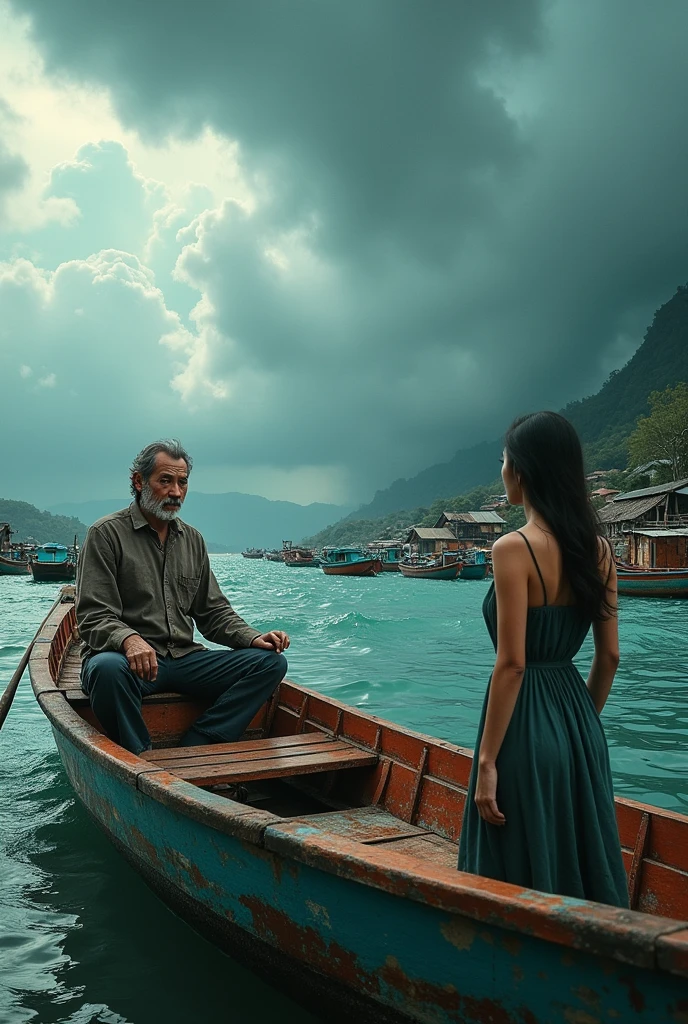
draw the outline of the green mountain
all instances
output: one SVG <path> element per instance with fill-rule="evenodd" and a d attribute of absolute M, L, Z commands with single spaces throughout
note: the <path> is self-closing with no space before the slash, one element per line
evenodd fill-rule
<path fill-rule="evenodd" d="M 14 532 L 11 540 L 16 543 L 32 539 L 41 544 L 53 542 L 71 545 L 76 534 L 80 543 L 84 539 L 87 528 L 78 518 L 72 516 L 56 515 L 43 511 L 26 502 L 0 498 L 0 522 L 8 522 Z"/>
<path fill-rule="evenodd" d="M 627 462 L 626 441 L 640 416 L 649 412 L 647 401 L 649 394 L 688 379 L 688 286 L 680 286 L 674 296 L 657 311 L 641 345 L 628 363 L 621 369 L 613 372 L 598 393 L 570 404 L 562 411 L 577 428 L 584 445 L 587 464 L 590 469 L 625 469 Z M 480 485 L 487 485 L 497 477 L 496 461 L 501 454 L 502 440 L 498 439 L 458 451 L 449 462 L 433 465 L 412 478 L 397 480 L 386 489 L 378 491 L 371 502 L 352 513 L 350 519 L 374 520 L 402 510 L 429 506 L 437 499 L 466 492 Z"/>
<path fill-rule="evenodd" d="M 613 372 L 597 394 L 569 405 L 562 411 L 576 427 L 584 444 L 588 464 L 591 469 L 625 468 L 627 464 L 626 440 L 633 430 L 639 417 L 649 412 L 647 400 L 650 393 L 688 380 L 688 285 L 678 287 L 674 296 L 657 310 L 643 342 L 629 362 L 622 369 Z"/>

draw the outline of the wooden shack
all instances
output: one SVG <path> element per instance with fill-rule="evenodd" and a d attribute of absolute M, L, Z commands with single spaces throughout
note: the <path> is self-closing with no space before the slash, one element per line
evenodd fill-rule
<path fill-rule="evenodd" d="M 455 550 L 459 547 L 455 534 L 448 528 L 436 528 L 412 527 L 409 532 L 405 542 L 410 545 L 412 552 L 416 552 L 420 555 L 437 555 L 446 550 Z"/>
<path fill-rule="evenodd" d="M 681 568 L 688 567 L 688 478 L 656 486 L 619 494 L 598 511 L 598 515 L 607 535 L 613 542 L 617 556 L 631 564 L 651 568 L 658 567 Z"/>
<path fill-rule="evenodd" d="M 495 540 L 505 532 L 506 522 L 496 511 L 480 510 L 478 511 L 459 512 L 447 511 L 443 512 L 436 524 L 437 529 L 449 529 L 457 543 L 458 549 L 463 549 L 475 547 L 491 547 Z"/>

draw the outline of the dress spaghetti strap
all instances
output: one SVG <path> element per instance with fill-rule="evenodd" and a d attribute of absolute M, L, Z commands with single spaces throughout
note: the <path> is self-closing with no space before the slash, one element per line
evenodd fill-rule
<path fill-rule="evenodd" d="M 519 530 L 517 532 L 525 542 L 527 546 L 535 566 L 542 586 L 544 599 L 544 606 L 548 605 L 546 588 L 540 568 L 530 543 L 525 535 Z"/>

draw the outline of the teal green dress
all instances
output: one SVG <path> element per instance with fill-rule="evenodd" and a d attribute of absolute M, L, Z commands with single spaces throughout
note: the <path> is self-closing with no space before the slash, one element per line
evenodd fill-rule
<path fill-rule="evenodd" d="M 627 884 L 616 820 L 612 781 L 607 745 L 601 722 L 585 682 L 572 662 L 592 625 L 576 606 L 549 606 L 543 580 L 544 606 L 529 608 L 526 632 L 526 667 L 516 705 L 496 762 L 498 773 L 497 803 L 507 822 L 501 827 L 483 821 L 474 802 L 479 749 L 484 727 L 489 689 L 484 700 L 462 825 L 458 866 L 461 870 L 546 892 L 628 907 Z M 493 584 L 485 599 L 482 610 L 495 650 L 497 645 L 497 610 Z M 531 548 L 541 582 L 543 577 Z"/>

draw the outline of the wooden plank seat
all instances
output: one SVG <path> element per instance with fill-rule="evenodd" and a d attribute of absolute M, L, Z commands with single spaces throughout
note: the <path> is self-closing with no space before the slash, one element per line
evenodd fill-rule
<path fill-rule="evenodd" d="M 319 732 L 191 747 L 158 748 L 144 753 L 140 756 L 157 767 L 199 786 L 244 782 L 371 766 L 377 763 L 377 754 L 360 749 L 352 744 Z"/>
<path fill-rule="evenodd" d="M 187 703 L 193 703 L 199 699 L 189 694 L 183 694 L 172 692 L 162 692 L 143 697 L 143 705 L 154 704 Z M 88 697 L 79 687 L 74 687 L 61 690 L 68 702 L 73 706 L 88 706 L 90 702 Z"/>

